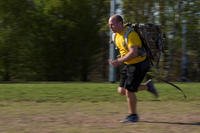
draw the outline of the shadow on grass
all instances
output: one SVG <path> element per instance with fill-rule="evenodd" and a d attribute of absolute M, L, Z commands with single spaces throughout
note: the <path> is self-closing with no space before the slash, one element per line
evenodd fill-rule
<path fill-rule="evenodd" d="M 181 122 L 167 122 L 161 121 L 163 122 L 159 121 L 141 121 L 139 122 L 150 123 L 156 123 L 165 124 L 169 124 L 182 125 L 189 125 L 200 126 L 200 122 L 193 122 L 189 123 Z"/>

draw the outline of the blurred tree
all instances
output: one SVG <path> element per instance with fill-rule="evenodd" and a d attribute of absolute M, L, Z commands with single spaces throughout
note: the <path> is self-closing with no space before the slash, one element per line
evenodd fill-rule
<path fill-rule="evenodd" d="M 30 36 L 29 31 L 30 31 L 30 27 L 31 19 L 33 13 L 35 9 L 34 8 L 32 1 L 22 0 L 10 0 L 6 1 L 0 1 L 0 35 L 1 33 L 0 42 L 0 67 L 1 79 L 7 81 L 14 79 L 17 79 L 19 75 L 23 75 L 27 72 L 29 72 L 28 68 L 27 67 L 24 62 L 27 62 L 27 65 L 30 61 L 30 58 L 25 54 L 29 53 L 29 45 L 31 48 L 31 42 L 26 40 L 28 40 Z M 31 73 L 26 73 L 28 74 L 32 73 L 30 72 Z"/>
<path fill-rule="evenodd" d="M 101 27 L 102 18 L 108 11 L 107 1 L 104 0 L 96 2 L 92 0 L 84 0 L 81 2 L 77 0 L 11 0 L 7 1 L 0 1 L 0 35 L 1 33 L 0 42 L 0 71 L 1 79 L 6 81 L 13 80 L 58 80 L 62 81 L 71 80 L 78 80 L 87 81 L 90 72 L 96 63 L 97 53 L 102 49 L 99 31 Z"/>
<path fill-rule="evenodd" d="M 65 24 L 65 27 L 61 27 L 55 33 L 52 37 L 56 40 L 55 43 L 59 43 L 65 47 L 61 47 L 61 50 L 66 50 L 58 53 L 61 55 L 60 60 L 65 61 L 60 64 L 55 64 L 59 67 L 61 64 L 65 64 L 62 70 L 64 70 L 66 80 L 72 80 L 77 79 L 83 81 L 88 81 L 88 76 L 91 70 L 96 62 L 95 55 L 99 52 L 101 47 L 100 42 L 99 29 L 100 31 L 102 18 L 107 10 L 105 1 L 100 1 L 96 2 L 91 0 L 83 0 L 81 3 L 79 0 L 67 1 L 69 0 L 57 1 L 52 0 L 47 2 L 44 9 L 46 13 L 55 19 L 56 24 L 55 22 L 54 26 L 58 27 Z M 66 27 L 70 25 L 72 26 L 71 30 Z M 54 74 L 59 74 L 56 70 Z M 49 53 L 48 58 L 49 60 Z M 60 59 L 55 59 L 58 60 Z"/>

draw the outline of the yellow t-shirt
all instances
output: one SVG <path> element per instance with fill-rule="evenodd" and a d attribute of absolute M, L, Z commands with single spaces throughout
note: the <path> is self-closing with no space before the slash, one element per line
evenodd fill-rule
<path fill-rule="evenodd" d="M 142 45 L 141 39 L 140 39 L 138 34 L 134 31 L 133 31 L 129 33 L 128 38 L 127 44 L 124 43 L 126 43 L 125 40 L 124 36 L 125 32 L 120 33 L 116 33 L 115 39 L 115 43 L 118 49 L 119 49 L 120 55 L 121 57 L 125 56 L 128 52 L 127 48 L 123 45 L 125 45 L 129 48 L 134 46 L 138 46 L 139 49 L 140 47 L 141 49 Z M 134 64 L 144 61 L 146 58 L 146 56 L 137 56 L 139 57 L 135 57 L 123 63 L 128 64 Z"/>

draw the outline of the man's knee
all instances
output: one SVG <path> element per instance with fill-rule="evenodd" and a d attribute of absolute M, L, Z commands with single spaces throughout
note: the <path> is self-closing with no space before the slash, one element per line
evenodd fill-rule
<path fill-rule="evenodd" d="M 118 87 L 118 93 L 122 95 L 126 95 L 126 89 L 122 88 L 123 87 Z"/>

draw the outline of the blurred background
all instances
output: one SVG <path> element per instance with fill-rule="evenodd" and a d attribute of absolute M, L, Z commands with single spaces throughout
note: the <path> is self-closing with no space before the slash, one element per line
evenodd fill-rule
<path fill-rule="evenodd" d="M 140 23 L 155 23 L 161 26 L 166 35 L 166 40 L 165 47 L 166 51 L 162 56 L 159 70 L 162 77 L 170 81 L 199 82 L 200 80 L 200 0 L 115 0 L 37 0 L 0 0 L 0 81 L 24 82 L 25 81 L 102 81 L 108 81 L 109 75 L 109 66 L 107 62 L 109 55 L 110 46 L 109 41 L 110 31 L 107 23 L 111 12 L 111 3 L 115 2 L 114 6 L 116 10 L 115 13 L 121 14 L 127 22 Z"/>

